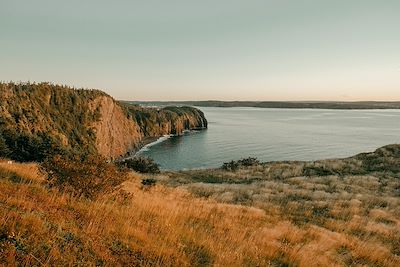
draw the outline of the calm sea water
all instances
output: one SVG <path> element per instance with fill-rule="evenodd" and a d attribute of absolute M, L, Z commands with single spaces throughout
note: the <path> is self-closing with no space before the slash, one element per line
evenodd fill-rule
<path fill-rule="evenodd" d="M 218 167 L 224 162 L 251 156 L 256 157 L 263 161 L 294 160 L 311 160 L 352 156 L 357 153 L 371 151 L 383 145 L 394 143 L 400 143 L 400 110 L 340 110 L 284 109 L 242 108 L 200 108 L 205 114 L 209 124 L 209 129 L 204 131 L 189 133 L 182 136 L 168 138 L 163 141 L 143 149 L 139 154 L 151 157 L 165 169 L 175 170 L 211 167 Z"/>

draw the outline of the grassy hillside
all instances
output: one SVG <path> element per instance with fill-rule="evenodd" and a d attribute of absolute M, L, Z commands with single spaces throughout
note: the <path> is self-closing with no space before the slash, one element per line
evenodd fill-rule
<path fill-rule="evenodd" d="M 49 84 L 48 83 L 32 84 L 27 84 L 1 83 L 0 88 L 0 146 L 8 146 L 8 151 L 2 149 L 0 153 L 19 161 L 42 160 L 47 154 L 57 150 L 66 150 L 76 152 L 80 152 L 85 150 L 93 154 L 96 150 L 94 143 L 94 131 L 90 126 L 92 122 L 99 119 L 99 109 L 91 111 L 89 108 L 89 102 L 99 96 L 104 96 L 105 94 L 97 90 L 76 90 L 68 87 Z"/>
<path fill-rule="evenodd" d="M 131 173 L 126 181 L 110 193 L 106 193 L 93 200 L 61 192 L 54 188 L 49 189 L 45 177 L 37 171 L 37 164 L 0 163 L 0 263 L 11 265 L 32 265 L 125 266 L 129 265 L 150 266 L 400 266 L 400 182 L 399 178 L 400 146 L 392 145 L 380 149 L 373 153 L 358 155 L 349 159 L 308 162 L 285 162 L 265 163 L 239 167 L 235 172 L 222 169 L 163 173 L 155 175 L 142 175 Z M 142 179 L 157 179 L 156 185 L 143 185 Z"/>

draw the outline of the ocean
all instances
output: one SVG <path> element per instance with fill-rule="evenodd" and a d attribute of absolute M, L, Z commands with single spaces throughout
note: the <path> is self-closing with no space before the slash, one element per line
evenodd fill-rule
<path fill-rule="evenodd" d="M 245 108 L 237 107 L 233 108 L 199 107 L 204 113 L 209 123 L 207 130 L 188 132 L 181 136 L 164 137 L 157 142 L 143 148 L 138 154 L 153 158 L 165 170 L 178 170 L 219 167 L 225 162 L 251 156 L 263 161 L 302 160 L 310 161 L 319 159 L 349 157 L 358 153 L 372 151 L 381 146 L 394 143 L 400 143 L 400 110 L 338 110 Z"/>

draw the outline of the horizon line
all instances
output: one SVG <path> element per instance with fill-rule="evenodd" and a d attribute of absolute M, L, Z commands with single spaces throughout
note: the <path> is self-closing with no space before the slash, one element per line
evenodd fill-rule
<path fill-rule="evenodd" d="M 145 102 L 149 103 L 152 102 L 161 102 L 165 103 L 170 102 L 252 102 L 254 103 L 259 102 L 257 103 L 264 102 L 272 102 L 276 103 L 280 102 L 291 103 L 363 103 L 367 102 L 372 103 L 370 102 L 379 103 L 396 103 L 400 102 L 400 100 L 217 100 L 213 99 L 203 100 L 133 100 L 117 99 L 117 101 L 132 102 Z"/>

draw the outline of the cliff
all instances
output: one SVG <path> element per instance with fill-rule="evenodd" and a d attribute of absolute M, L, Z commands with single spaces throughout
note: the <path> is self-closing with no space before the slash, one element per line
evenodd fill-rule
<path fill-rule="evenodd" d="M 98 109 L 100 113 L 100 119 L 90 124 L 94 129 L 96 136 L 95 144 L 98 152 L 107 157 L 114 158 L 122 156 L 129 152 L 139 149 L 147 140 L 170 134 L 181 135 L 186 130 L 204 129 L 207 128 L 207 121 L 203 113 L 198 109 L 191 107 L 166 107 L 161 109 L 155 108 L 147 108 L 120 103 L 107 96 L 101 96 L 90 102 L 90 108 L 92 111 Z"/>
<path fill-rule="evenodd" d="M 115 100 L 110 96 L 98 90 L 88 90 L 78 89 L 46 83 L 30 84 L 0 83 L 0 156 L 12 158 L 21 161 L 30 161 L 41 160 L 49 154 L 60 153 L 80 153 L 99 154 L 108 158 L 116 158 L 140 147 L 146 138 L 154 138 L 166 134 L 181 134 L 185 130 L 207 128 L 207 122 L 203 114 L 200 110 L 190 107 L 168 107 L 160 109 L 144 108 L 121 103 Z"/>
<path fill-rule="evenodd" d="M 132 117 L 140 128 L 144 136 L 148 136 L 152 137 L 157 136 L 161 136 L 167 134 L 172 134 L 181 135 L 185 130 L 192 129 L 200 129 L 207 128 L 207 121 L 204 116 L 203 112 L 195 108 L 189 107 L 175 107 L 153 108 L 146 108 L 138 106 L 127 105 L 128 112 Z"/>
<path fill-rule="evenodd" d="M 111 97 L 105 96 L 100 96 L 89 103 L 90 109 L 94 110 L 98 109 L 100 113 L 99 119 L 91 123 L 91 127 L 93 127 L 95 134 L 95 145 L 98 153 L 107 157 L 112 158 L 125 154 L 130 150 L 134 150 L 140 142 L 143 137 L 140 127 L 129 118 L 126 115 L 123 108 L 115 101 Z"/>

